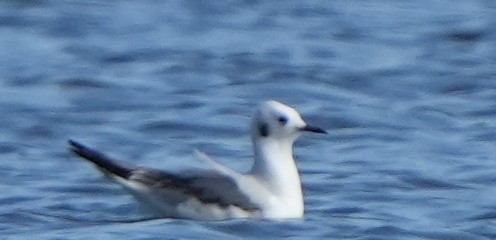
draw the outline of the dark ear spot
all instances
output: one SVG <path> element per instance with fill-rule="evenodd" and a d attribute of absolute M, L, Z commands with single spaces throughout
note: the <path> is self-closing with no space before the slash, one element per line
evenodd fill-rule
<path fill-rule="evenodd" d="M 258 127 L 259 135 L 263 137 L 265 137 L 269 136 L 269 129 L 267 125 L 267 124 L 264 123 L 260 123 Z"/>

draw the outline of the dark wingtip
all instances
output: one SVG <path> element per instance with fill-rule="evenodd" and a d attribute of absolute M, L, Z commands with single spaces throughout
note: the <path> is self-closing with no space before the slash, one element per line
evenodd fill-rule
<path fill-rule="evenodd" d="M 81 144 L 71 139 L 70 140 L 69 138 L 68 143 L 70 146 L 71 147 L 80 147 L 81 145 Z"/>
<path fill-rule="evenodd" d="M 96 150 L 91 149 L 80 143 L 71 139 L 67 141 L 70 146 L 70 150 L 77 155 L 91 162 L 99 167 L 102 171 L 116 175 L 125 178 L 129 176 L 132 170 L 131 168 L 127 167 L 123 164 L 120 164 L 116 162 L 102 153 Z"/>
<path fill-rule="evenodd" d="M 81 152 L 85 149 L 87 148 L 82 144 L 78 142 L 71 139 L 70 140 L 69 138 L 68 143 L 70 146 L 70 150 L 78 155 L 82 156 L 81 155 Z"/>
<path fill-rule="evenodd" d="M 90 161 L 95 162 L 95 160 L 103 157 L 103 154 L 100 153 L 91 149 L 80 143 L 71 139 L 68 142 L 70 151 L 71 151 L 75 154 Z"/>

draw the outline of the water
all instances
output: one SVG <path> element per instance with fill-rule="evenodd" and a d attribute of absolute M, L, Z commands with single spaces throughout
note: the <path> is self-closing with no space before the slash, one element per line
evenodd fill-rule
<path fill-rule="evenodd" d="M 496 4 L 492 1 L 213 1 L 6 1 L 0 4 L 0 239 L 172 239 L 267 238 L 292 237 L 301 239 L 496 239 L 496 30 Z M 79 160 L 68 152 L 66 141 L 73 138 L 134 164 L 172 170 L 201 165 L 191 152 L 197 147 L 230 167 L 242 171 L 250 167 L 251 148 L 248 133 L 248 124 L 256 104 L 267 99 L 277 99 L 298 108 L 309 122 L 330 130 L 329 136 L 305 136 L 298 141 L 296 151 L 305 191 L 306 210 L 305 219 L 282 221 L 258 220 L 238 220 L 215 222 L 199 222 L 169 219 L 154 219 L 140 211 L 135 201 L 116 185 L 109 182 L 90 165 Z"/>

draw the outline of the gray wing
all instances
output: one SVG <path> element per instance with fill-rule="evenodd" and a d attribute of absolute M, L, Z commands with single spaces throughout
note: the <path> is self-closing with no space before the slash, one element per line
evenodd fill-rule
<path fill-rule="evenodd" d="M 139 168 L 132 172 L 129 179 L 133 181 L 138 182 L 158 192 L 163 191 L 167 192 L 174 191 L 178 191 L 184 198 L 193 197 L 206 204 L 216 204 L 222 207 L 235 206 L 247 211 L 256 211 L 260 210 L 258 206 L 251 201 L 238 187 L 236 183 L 232 178 L 213 172 L 199 172 L 178 174 L 174 174 L 167 172 L 143 168 Z"/>
<path fill-rule="evenodd" d="M 171 198 L 176 198 L 178 201 L 193 197 L 206 204 L 216 204 L 222 207 L 235 206 L 247 211 L 253 212 L 260 210 L 258 206 L 251 201 L 250 198 L 240 191 L 235 181 L 230 177 L 214 172 L 195 172 L 180 174 L 182 175 L 147 168 L 128 166 L 118 162 L 97 151 L 87 147 L 70 139 L 69 143 L 72 147 L 72 151 L 79 156 L 93 163 L 101 170 L 107 174 L 114 175 L 131 182 L 139 183 L 150 190 L 159 194 L 169 194 Z"/>

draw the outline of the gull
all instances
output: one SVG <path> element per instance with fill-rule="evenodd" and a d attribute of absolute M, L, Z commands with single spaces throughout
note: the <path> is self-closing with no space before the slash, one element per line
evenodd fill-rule
<path fill-rule="evenodd" d="M 277 101 L 272 100 L 260 104 L 252 121 L 251 128 L 251 137 L 254 150 L 254 162 L 250 171 L 246 173 L 240 173 L 216 162 L 205 154 L 201 152 L 197 152 L 200 158 L 209 164 L 212 169 L 175 173 L 131 165 L 115 160 L 100 152 L 73 140 L 69 140 L 71 150 L 77 155 L 94 164 L 100 170 L 112 179 L 118 182 L 127 190 L 147 209 L 156 217 L 193 219 L 194 220 L 220 220 L 238 218 L 256 218 L 277 219 L 300 218 L 304 215 L 304 203 L 301 182 L 293 154 L 293 144 L 302 132 L 327 133 L 320 128 L 308 125 L 296 110 Z"/>

